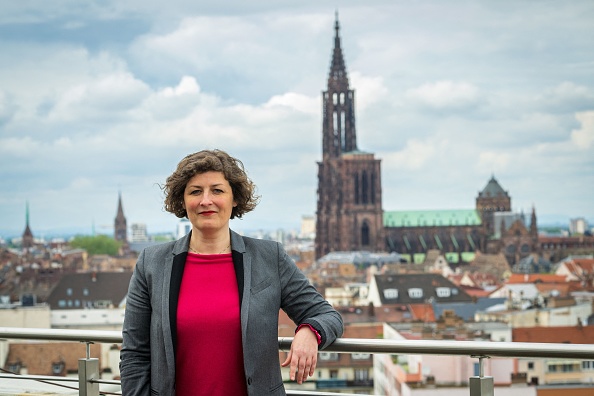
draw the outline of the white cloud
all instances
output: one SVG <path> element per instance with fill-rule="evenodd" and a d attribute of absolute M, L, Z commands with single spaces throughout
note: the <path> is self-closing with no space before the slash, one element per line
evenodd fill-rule
<path fill-rule="evenodd" d="M 466 107 L 476 105 L 479 98 L 479 89 L 471 83 L 465 82 L 442 81 L 431 83 L 425 83 L 419 87 L 407 90 L 406 95 L 408 98 L 421 104 L 438 110 L 445 109 L 453 109 Z"/>
<path fill-rule="evenodd" d="M 356 106 L 359 111 L 365 111 L 370 106 L 376 103 L 384 101 L 387 99 L 389 92 L 385 84 L 384 79 L 380 76 L 366 76 L 359 72 L 355 71 L 350 74 L 350 83 L 351 87 L 356 87 Z"/>
<path fill-rule="evenodd" d="M 103 118 L 108 119 L 119 113 L 129 110 L 140 104 L 150 91 L 149 87 L 143 82 L 128 73 L 118 73 L 104 76 L 94 81 L 88 81 L 71 87 L 58 97 L 55 105 L 48 115 L 49 121 L 66 121 L 79 120 L 87 118 Z"/>
<path fill-rule="evenodd" d="M 581 123 L 581 128 L 572 130 L 571 135 L 571 141 L 581 150 L 586 150 L 590 148 L 594 142 L 594 111 L 589 111 L 575 114 L 575 118 Z"/>

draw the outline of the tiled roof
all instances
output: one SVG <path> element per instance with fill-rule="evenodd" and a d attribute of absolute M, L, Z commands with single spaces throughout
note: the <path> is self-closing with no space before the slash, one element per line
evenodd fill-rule
<path fill-rule="evenodd" d="M 512 338 L 513 342 L 529 342 L 552 343 L 590 344 L 594 344 L 594 326 L 556 326 L 554 327 L 530 327 L 516 328 L 512 329 Z"/>
<path fill-rule="evenodd" d="M 485 188 L 479 193 L 479 197 L 507 197 L 508 195 L 506 191 L 502 188 L 494 176 L 492 176 Z"/>
<path fill-rule="evenodd" d="M 445 226 L 477 226 L 481 224 L 481 219 L 478 211 L 471 209 L 464 209 L 460 210 L 437 210 L 415 211 L 384 211 L 383 220 L 384 226 L 389 227 L 412 227 Z"/>
<path fill-rule="evenodd" d="M 477 311 L 483 311 L 493 306 L 505 303 L 506 298 L 478 298 L 476 302 L 464 303 L 437 303 L 432 305 L 436 316 L 440 317 L 445 310 L 453 310 L 457 316 L 461 317 L 466 321 L 474 321 L 474 316 Z"/>
<path fill-rule="evenodd" d="M 126 297 L 132 272 L 94 272 L 88 273 L 65 274 L 52 291 L 47 300 L 52 309 L 75 309 L 104 307 L 108 305 L 118 306 Z"/>
<path fill-rule="evenodd" d="M 565 276 L 560 275 L 546 274 L 522 274 L 514 273 L 508 278 L 507 282 L 508 284 L 527 283 L 535 283 L 539 282 L 544 283 L 561 283 L 565 282 Z"/>
<path fill-rule="evenodd" d="M 76 344 L 67 342 L 53 342 L 51 343 L 40 342 L 36 343 L 10 343 L 5 369 L 20 362 L 21 367 L 26 367 L 29 375 L 58 375 L 62 376 L 70 372 L 78 370 L 78 360 L 86 355 L 86 345 L 81 343 Z M 91 357 L 98 358 L 101 366 L 101 344 L 90 344 Z M 59 372 L 52 372 L 56 363 L 63 363 L 63 369 Z"/>
<path fill-rule="evenodd" d="M 424 303 L 429 301 L 442 302 L 465 302 L 473 300 L 468 294 L 452 282 L 440 275 L 434 274 L 387 274 L 383 275 L 375 275 L 375 279 L 382 304 L 413 304 Z"/>

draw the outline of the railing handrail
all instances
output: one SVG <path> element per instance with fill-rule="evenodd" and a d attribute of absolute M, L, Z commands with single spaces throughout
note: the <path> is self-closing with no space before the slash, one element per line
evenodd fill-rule
<path fill-rule="evenodd" d="M 588 344 L 533 343 L 519 342 L 462 341 L 452 340 L 401 340 L 379 339 L 339 338 L 324 351 L 344 353 L 405 354 L 450 355 L 511 357 L 556 358 L 594 360 L 594 345 Z M 0 339 L 26 339 L 60 341 L 77 341 L 85 343 L 113 343 L 118 344 L 122 342 L 122 335 L 120 331 L 62 329 L 22 328 L 0 327 Z M 278 337 L 279 350 L 289 350 L 293 337 Z"/>

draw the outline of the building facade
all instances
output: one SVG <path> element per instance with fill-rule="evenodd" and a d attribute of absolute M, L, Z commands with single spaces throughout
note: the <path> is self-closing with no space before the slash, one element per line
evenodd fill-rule
<path fill-rule="evenodd" d="M 318 162 L 318 177 L 316 229 L 316 257 L 319 258 L 330 252 L 356 250 L 383 251 L 385 247 L 383 228 L 383 220 L 380 160 L 375 158 L 374 154 L 361 151 L 357 148 L 355 117 L 355 92 L 350 87 L 340 41 L 338 18 L 336 19 L 333 54 L 327 84 L 327 90 L 323 92 L 322 161 Z"/>

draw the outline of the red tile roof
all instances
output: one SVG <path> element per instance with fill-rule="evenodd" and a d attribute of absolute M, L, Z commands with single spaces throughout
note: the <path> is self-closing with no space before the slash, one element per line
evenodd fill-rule
<path fill-rule="evenodd" d="M 590 344 L 594 343 L 594 326 L 556 326 L 554 327 L 540 327 L 518 328 L 512 329 L 512 338 L 513 342 L 529 342 L 552 343 Z"/>

